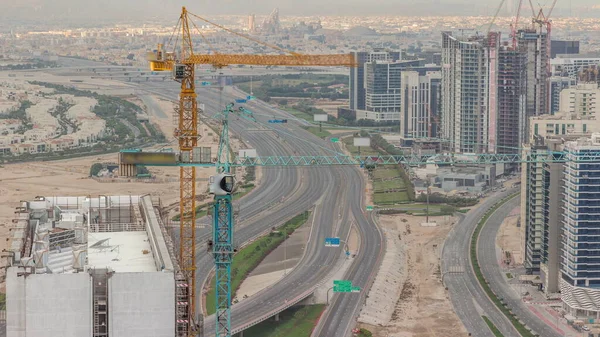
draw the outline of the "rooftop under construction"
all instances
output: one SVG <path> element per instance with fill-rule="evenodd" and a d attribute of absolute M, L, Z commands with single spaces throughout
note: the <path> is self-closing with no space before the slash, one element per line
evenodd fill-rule
<path fill-rule="evenodd" d="M 178 329 L 187 329 L 187 285 L 176 272 L 177 267 L 169 237 L 165 233 L 159 211 L 160 201 L 149 196 L 110 196 L 82 197 L 37 197 L 31 201 L 25 201 L 16 209 L 7 276 L 7 336 L 63 336 L 67 335 L 90 336 L 174 335 Z"/>

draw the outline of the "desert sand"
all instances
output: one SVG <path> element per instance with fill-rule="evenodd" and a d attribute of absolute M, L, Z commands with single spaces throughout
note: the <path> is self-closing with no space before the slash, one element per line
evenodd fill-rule
<path fill-rule="evenodd" d="M 424 217 L 401 215 L 381 216 L 380 223 L 387 235 L 395 235 L 399 240 L 404 261 L 402 270 L 404 281 L 395 285 L 400 295 L 393 309 L 391 321 L 385 326 L 378 326 L 362 323 L 358 326 L 367 328 L 376 336 L 405 337 L 455 336 L 465 336 L 466 332 L 460 320 L 453 311 L 453 307 L 441 282 L 439 255 L 446 236 L 456 222 L 456 218 L 448 217 L 430 217 L 430 222 L 438 222 L 438 227 L 422 227 L 421 223 L 425 221 Z"/>

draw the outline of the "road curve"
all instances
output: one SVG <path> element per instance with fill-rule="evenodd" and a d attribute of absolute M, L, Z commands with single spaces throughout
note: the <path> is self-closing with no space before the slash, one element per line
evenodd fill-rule
<path fill-rule="evenodd" d="M 515 190 L 509 190 L 504 192 L 496 193 L 489 197 L 478 206 L 473 208 L 455 225 L 446 238 L 442 252 L 442 278 L 449 292 L 454 309 L 469 333 L 478 337 L 495 337 L 481 317 L 483 315 L 487 316 L 505 336 L 518 336 L 517 332 L 509 321 L 498 309 L 479 285 L 470 263 L 470 242 L 471 236 L 478 222 L 491 207 Z"/>
<path fill-rule="evenodd" d="M 344 167 L 329 168 L 263 168 L 263 177 L 259 186 L 243 200 L 239 218 L 236 224 L 235 241 L 240 244 L 258 235 L 268 229 L 315 205 L 322 195 L 323 206 L 315 208 L 316 229 L 306 254 L 292 273 L 270 288 L 237 304 L 232 307 L 232 327 L 241 326 L 278 306 L 284 306 L 288 298 L 322 282 L 335 266 L 335 262 L 342 256 L 341 249 L 324 249 L 322 244 L 326 236 L 346 236 L 349 230 L 349 216 L 353 216 L 358 224 L 360 234 L 368 237 L 362 239 L 365 254 L 358 256 L 359 267 L 352 268 L 348 278 L 357 279 L 353 282 L 366 291 L 374 273 L 381 248 L 382 237 L 373 222 L 363 214 L 364 207 L 361 203 L 364 183 L 356 168 Z M 273 132 L 248 132 L 248 121 L 240 123 L 233 118 L 230 129 L 258 150 L 260 155 L 289 155 L 292 151 L 299 155 L 327 154 L 323 147 L 331 148 L 331 144 L 326 143 L 300 128 L 293 121 L 281 130 L 312 142 L 282 142 L 282 138 L 276 139 Z M 363 294 L 338 301 L 337 297 L 333 299 L 330 312 L 343 312 L 352 314 L 328 315 L 328 320 L 323 326 L 324 331 L 343 331 L 343 335 L 348 335 L 364 299 Z M 223 103 L 241 97 L 242 93 L 225 94 L 221 97 L 213 90 L 199 89 L 200 101 L 205 104 L 205 113 L 221 111 Z M 211 229 L 200 230 L 198 234 L 199 239 L 197 281 L 200 287 L 213 267 L 212 258 L 201 246 Z M 252 111 L 273 115 L 290 116 L 257 100 L 246 106 Z M 175 99 L 178 93 L 178 86 L 162 85 L 158 88 L 149 88 L 152 92 Z M 276 205 L 264 200 L 279 200 L 279 196 L 286 196 L 285 207 L 269 213 Z M 205 335 L 210 336 L 214 331 L 214 318 L 208 317 L 205 321 Z M 339 232 L 332 233 L 333 221 L 341 221 L 346 226 L 339 226 Z M 341 181 L 356 181 L 360 183 L 344 185 Z M 304 184 L 298 184 L 298 175 L 302 176 Z M 335 219 L 335 213 L 343 214 L 343 218 Z M 331 185 L 335 186 L 334 190 L 324 188 Z M 265 122 L 265 118 L 258 116 L 259 120 Z M 346 211 L 347 204 L 352 206 Z"/>
<path fill-rule="evenodd" d="M 503 205 L 495 212 L 491 215 L 480 233 L 477 252 L 482 271 L 486 279 L 495 293 L 505 301 L 510 309 L 518 316 L 520 320 L 537 334 L 546 337 L 560 337 L 561 335 L 553 328 L 544 322 L 527 308 L 521 297 L 507 282 L 504 274 L 499 267 L 498 262 L 500 258 L 495 244 L 498 231 L 507 214 L 513 209 L 519 205 L 520 198 L 516 197 Z"/>
<path fill-rule="evenodd" d="M 341 185 L 342 191 L 332 194 L 343 197 L 331 198 L 326 194 L 322 200 L 325 214 L 315 216 L 320 224 L 318 228 L 313 229 L 313 235 L 306 249 L 307 253 L 294 271 L 271 288 L 260 294 L 256 299 L 252 297 L 233 306 L 232 311 L 232 318 L 234 330 L 238 325 L 238 318 L 243 321 L 259 316 L 263 306 L 265 312 L 279 306 L 285 306 L 285 300 L 322 282 L 330 272 L 342 253 L 341 248 L 337 249 L 325 248 L 323 244 L 325 237 L 334 235 L 344 237 L 348 234 L 350 227 L 349 217 L 353 216 L 358 223 L 360 231 L 371 233 L 369 229 L 375 229 L 377 234 L 362 238 L 364 244 L 358 258 L 365 263 L 357 263 L 356 279 L 352 278 L 356 285 L 366 288 L 368 280 L 376 266 L 375 261 L 380 254 L 370 254 L 368 248 L 381 246 L 381 236 L 372 221 L 368 220 L 363 213 L 362 196 L 364 189 L 364 183 L 356 167 L 331 167 L 327 168 L 307 168 L 308 171 L 323 172 L 319 175 L 331 174 L 322 182 L 329 185 Z M 341 312 L 350 311 L 353 315 L 346 315 L 340 320 L 334 315 L 331 320 L 323 326 L 330 331 L 336 331 L 336 336 L 341 336 L 349 334 L 355 317 L 365 296 L 348 297 L 344 302 L 338 302 L 334 299 L 332 307 Z M 285 131 L 317 144 L 305 143 L 296 150 L 300 154 L 308 154 L 323 153 L 322 147 L 332 148 L 332 144 L 323 141 L 297 127 L 295 123 L 289 123 Z M 254 102 L 247 107 L 256 112 L 265 113 L 269 115 L 290 116 L 261 102 Z M 336 233 L 332 231 L 332 224 L 341 213 L 341 225 Z M 309 181 L 309 186 L 322 183 L 320 181 Z M 205 325 L 207 334 L 211 334 L 210 325 Z M 357 182 L 350 184 L 340 184 L 340 182 Z M 332 208 L 338 211 L 331 212 Z"/>

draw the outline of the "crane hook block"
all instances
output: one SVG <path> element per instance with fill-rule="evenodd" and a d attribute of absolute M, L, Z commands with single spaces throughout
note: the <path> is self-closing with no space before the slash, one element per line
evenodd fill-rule
<path fill-rule="evenodd" d="M 212 194 L 221 196 L 228 195 L 232 194 L 234 189 L 235 183 L 235 177 L 231 174 L 226 173 L 222 173 L 217 175 L 209 177 L 209 193 Z"/>

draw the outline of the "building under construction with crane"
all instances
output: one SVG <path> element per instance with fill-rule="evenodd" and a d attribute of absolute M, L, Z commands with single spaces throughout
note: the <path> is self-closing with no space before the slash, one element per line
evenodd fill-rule
<path fill-rule="evenodd" d="M 187 329 L 187 283 L 177 272 L 177 263 L 159 213 L 160 202 L 150 196 L 127 196 L 68 197 L 38 197 L 30 201 L 24 201 L 16 210 L 9 254 L 9 266 L 7 270 L 7 337 L 43 336 L 79 336 L 83 337 L 120 336 L 175 336 L 180 329 Z"/>

